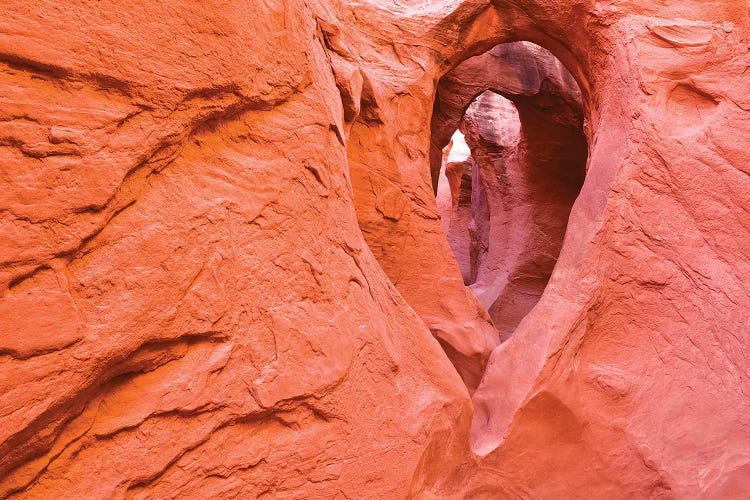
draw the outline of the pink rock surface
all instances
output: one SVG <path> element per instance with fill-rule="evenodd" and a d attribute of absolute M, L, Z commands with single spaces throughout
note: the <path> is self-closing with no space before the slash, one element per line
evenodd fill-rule
<path fill-rule="evenodd" d="M 750 207 L 748 10 L 746 2 L 545 0 L 216 2 L 26 2 L 10 0 L 0 5 L 0 389 L 0 495 L 31 498 L 262 497 L 269 498 L 544 498 L 599 497 L 744 498 L 750 495 L 750 412 L 748 360 L 750 237 L 745 220 Z M 492 321 L 464 282 L 442 228 L 436 201 L 432 121 L 439 80 L 464 61 L 497 45 L 527 39 L 553 52 L 580 85 L 588 159 L 584 184 L 571 210 L 557 264 L 539 301 L 502 345 Z"/>
<path fill-rule="evenodd" d="M 436 196 L 436 200 L 447 239 L 459 267 L 464 283 L 468 284 L 472 282 L 476 273 L 472 266 L 471 252 L 472 242 L 471 229 L 474 205 L 472 198 L 473 184 L 473 171 L 477 167 L 470 150 L 461 132 L 456 131 L 445 151 L 440 173 L 440 183 Z"/>
<path fill-rule="evenodd" d="M 485 53 L 467 60 L 440 79 L 432 124 L 432 148 L 437 149 L 443 144 L 446 132 L 458 122 L 470 146 L 472 159 L 477 166 L 474 184 L 478 185 L 477 197 L 472 201 L 470 194 L 464 205 L 476 205 L 470 210 L 458 205 L 451 219 L 460 221 L 471 218 L 472 233 L 448 230 L 447 236 L 468 284 L 491 316 L 503 340 L 507 339 L 543 293 L 559 254 L 571 208 L 580 190 L 585 173 L 587 149 L 582 127 L 583 123 L 580 92 L 574 79 L 551 53 L 527 41 L 499 45 Z M 460 216 L 471 211 L 472 216 Z"/>

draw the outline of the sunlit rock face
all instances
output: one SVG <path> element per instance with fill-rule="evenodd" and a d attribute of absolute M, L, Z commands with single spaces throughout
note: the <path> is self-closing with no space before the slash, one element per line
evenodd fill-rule
<path fill-rule="evenodd" d="M 748 361 L 750 242 L 746 220 L 750 207 L 748 11 L 745 2 L 545 0 L 155 2 L 9 1 L 0 6 L 0 450 L 0 496 L 28 498 L 572 498 L 745 498 L 750 496 L 750 411 Z M 468 268 L 459 266 L 444 230 L 436 198 L 443 148 L 460 127 L 471 150 Z M 515 87 L 495 88 L 465 74 L 477 91 L 455 114 L 441 86 L 462 64 L 491 50 Z M 496 139 L 498 107 L 489 115 L 463 113 L 476 96 L 489 89 L 511 100 L 520 120 L 516 147 Z M 511 279 L 498 291 L 488 284 L 513 253 L 519 270 L 544 268 L 550 280 L 534 289 L 534 306 L 510 307 L 531 282 Z M 559 246 L 556 261 L 540 259 L 548 242 L 526 226 L 495 239 L 497 215 L 541 224 Z M 503 164 L 517 175 L 497 186 L 522 195 L 500 196 L 482 174 Z M 585 169 L 562 168 L 561 154 L 586 162 Z M 498 149 L 518 152 L 518 163 L 501 163 Z M 521 43 L 532 40 L 559 60 Z M 487 210 L 477 210 L 482 191 Z"/>

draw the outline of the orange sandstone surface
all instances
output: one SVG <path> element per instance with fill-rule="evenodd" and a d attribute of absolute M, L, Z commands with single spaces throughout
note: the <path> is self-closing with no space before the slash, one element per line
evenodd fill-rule
<path fill-rule="evenodd" d="M 0 498 L 286 498 L 309 499 L 682 498 L 749 498 L 750 490 L 750 12 L 744 0 L 282 0 L 158 2 L 6 0 L 0 6 Z M 468 149 L 457 163 L 445 148 L 458 128 Z"/>

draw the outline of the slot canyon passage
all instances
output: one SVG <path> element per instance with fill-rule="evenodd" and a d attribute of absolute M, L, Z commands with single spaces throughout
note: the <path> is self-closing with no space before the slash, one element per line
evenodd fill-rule
<path fill-rule="evenodd" d="M 454 498 L 750 498 L 750 362 L 747 357 L 750 318 L 750 107 L 749 4 L 743 0 L 278 0 L 177 2 L 6 0 L 0 11 L 0 498 Z"/>

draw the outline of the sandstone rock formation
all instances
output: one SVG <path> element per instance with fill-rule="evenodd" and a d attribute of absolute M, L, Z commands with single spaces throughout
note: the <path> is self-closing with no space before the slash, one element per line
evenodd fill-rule
<path fill-rule="evenodd" d="M 0 5 L 0 320 L 0 497 L 34 498 L 518 498 L 622 497 L 739 498 L 750 496 L 750 392 L 747 351 L 750 317 L 750 235 L 745 220 L 750 209 L 748 4 L 733 0 L 613 1 L 589 0 L 294 0 L 235 2 L 8 1 Z M 536 43 L 558 57 L 579 86 L 588 156 L 585 180 L 570 212 L 557 263 L 539 300 L 503 344 L 488 313 L 467 287 L 442 229 L 436 202 L 434 115 L 438 82 L 470 58 L 519 39 Z M 524 122 L 524 105 L 516 100 L 528 156 L 563 129 L 539 119 Z M 464 126 L 469 143 L 483 138 L 483 121 Z"/>
<path fill-rule="evenodd" d="M 473 232 L 446 233 L 460 266 L 466 260 L 464 278 L 491 316 L 503 340 L 507 339 L 539 299 L 549 279 L 560 251 L 571 207 L 580 190 L 585 173 L 587 149 L 584 134 L 580 91 L 572 76 L 550 52 L 526 41 L 499 45 L 484 54 L 466 60 L 440 80 L 432 119 L 431 158 L 442 148 L 451 129 L 459 124 L 469 143 L 475 168 L 473 183 L 471 168 L 467 171 L 469 179 L 465 184 L 477 191 L 473 204 L 470 193 L 463 203 L 456 204 L 455 217 L 460 220 L 463 212 L 474 212 L 470 219 Z"/>
<path fill-rule="evenodd" d="M 436 199 L 444 232 L 455 257 L 465 284 L 470 284 L 475 280 L 476 272 L 476 266 L 472 254 L 472 250 L 475 240 L 472 235 L 474 220 L 474 213 L 478 206 L 476 197 L 472 195 L 478 181 L 475 170 L 477 166 L 470 149 L 462 133 L 457 131 L 444 151 L 440 174 L 441 185 L 439 184 Z"/>

